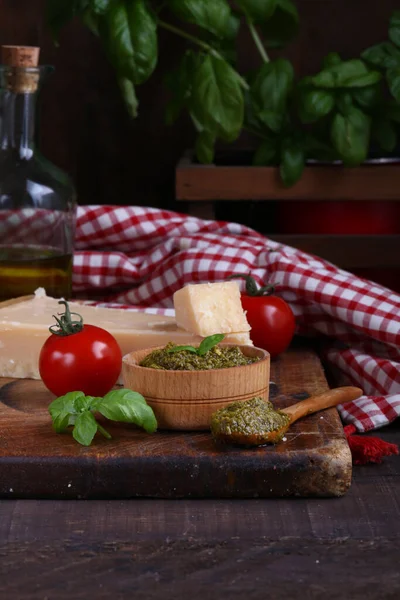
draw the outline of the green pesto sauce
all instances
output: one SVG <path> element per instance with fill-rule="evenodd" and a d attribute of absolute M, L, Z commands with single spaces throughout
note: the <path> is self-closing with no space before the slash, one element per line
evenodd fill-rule
<path fill-rule="evenodd" d="M 140 366 L 157 369 L 166 370 L 200 370 L 219 369 L 252 364 L 260 359 L 257 357 L 253 358 L 245 356 L 238 346 L 223 347 L 214 346 L 205 355 L 201 356 L 189 351 L 185 350 L 170 353 L 167 351 L 177 345 L 170 342 L 165 348 L 153 351 L 140 362 Z"/>
<path fill-rule="evenodd" d="M 263 435 L 279 429 L 289 424 L 290 420 L 289 416 L 279 411 L 274 409 L 272 404 L 259 397 L 257 397 L 241 402 L 234 402 L 214 413 L 211 418 L 211 430 L 214 437 L 218 438 L 218 435 L 229 435 L 237 433 L 248 435 Z"/>

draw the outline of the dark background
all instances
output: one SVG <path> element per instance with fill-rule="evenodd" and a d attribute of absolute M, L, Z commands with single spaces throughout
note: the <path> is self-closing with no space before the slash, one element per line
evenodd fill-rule
<path fill-rule="evenodd" d="M 77 187 L 80 204 L 104 203 L 131 204 L 174 208 L 174 168 L 182 153 L 192 145 L 194 135 L 189 121 L 183 116 L 173 127 L 164 126 L 164 108 L 168 96 L 163 84 L 164 75 L 179 59 L 184 42 L 164 30 L 161 35 L 159 65 L 151 80 L 139 89 L 140 113 L 137 120 L 131 122 L 126 113 L 114 80 L 113 72 L 107 63 L 97 39 L 78 22 L 72 23 L 62 31 L 60 48 L 54 46 L 44 19 L 44 0 L 0 0 L 0 44 L 38 45 L 42 48 L 41 63 L 55 64 L 56 72 L 47 83 L 42 95 L 41 132 L 41 149 L 49 159 L 69 172 Z M 400 0 L 297 0 L 301 21 L 300 35 L 284 53 L 293 60 L 297 73 L 304 74 L 317 70 L 322 57 L 330 51 L 338 51 L 346 58 L 355 56 L 364 48 L 385 38 L 389 16 L 393 9 L 400 8 Z M 241 66 L 246 69 L 258 64 L 259 58 L 251 40 L 245 33 L 240 41 Z M 238 144 L 248 145 L 249 140 L 241 139 Z"/>

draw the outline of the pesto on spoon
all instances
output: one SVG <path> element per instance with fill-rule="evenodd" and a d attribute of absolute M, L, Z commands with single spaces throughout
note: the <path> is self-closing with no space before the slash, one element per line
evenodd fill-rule
<path fill-rule="evenodd" d="M 329 390 L 319 395 L 311 397 L 281 410 L 275 410 L 271 403 L 260 398 L 253 398 L 245 401 L 232 403 L 214 413 L 211 418 L 211 431 L 215 440 L 227 443 L 248 446 L 257 446 L 281 441 L 291 424 L 305 416 L 321 410 L 354 400 L 363 394 L 360 388 L 347 386 Z"/>

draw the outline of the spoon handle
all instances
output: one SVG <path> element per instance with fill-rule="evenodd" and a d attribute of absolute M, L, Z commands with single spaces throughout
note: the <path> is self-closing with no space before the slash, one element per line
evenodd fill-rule
<path fill-rule="evenodd" d="M 319 395 L 308 398 L 281 410 L 290 417 L 290 424 L 305 416 L 321 410 L 354 400 L 361 396 L 363 392 L 360 388 L 349 386 L 345 386 L 329 390 Z"/>

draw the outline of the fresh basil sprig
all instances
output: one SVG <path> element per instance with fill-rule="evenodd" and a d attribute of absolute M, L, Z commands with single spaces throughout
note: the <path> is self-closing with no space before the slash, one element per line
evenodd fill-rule
<path fill-rule="evenodd" d="M 233 142 L 245 129 L 259 140 L 253 158 L 255 166 L 278 166 L 281 180 L 285 186 L 292 186 L 299 180 L 308 160 L 337 161 L 352 166 L 361 164 L 369 155 L 374 142 L 386 153 L 397 147 L 400 121 L 400 11 L 394 11 L 389 21 L 388 39 L 362 52 L 360 57 L 343 60 L 337 52 L 331 52 L 324 58 L 319 72 L 301 79 L 297 79 L 291 62 L 279 57 L 271 59 L 268 49 L 282 47 L 296 35 L 299 27 L 299 13 L 293 0 L 133 0 L 46 0 L 48 24 L 57 40 L 61 27 L 77 16 L 100 40 L 116 74 L 116 79 L 131 117 L 137 116 L 139 100 L 135 89 L 150 78 L 158 63 L 158 36 L 161 29 L 184 40 L 186 44 L 176 68 L 166 78 L 171 98 L 166 111 L 166 122 L 171 125 L 182 109 L 187 112 L 197 133 L 195 148 L 197 159 L 202 163 L 214 162 L 215 147 L 218 141 Z M 254 71 L 242 73 L 238 67 L 237 52 L 243 28 L 247 29 L 259 54 L 259 62 Z"/>
<path fill-rule="evenodd" d="M 103 397 L 85 396 L 82 391 L 70 392 L 54 400 L 48 408 L 53 421 L 53 428 L 57 433 L 61 433 L 72 427 L 72 435 L 77 442 L 88 447 L 92 442 L 97 431 L 107 438 L 111 440 L 111 436 L 104 427 L 97 422 L 94 413 L 98 412 L 108 419 L 119 422 L 132 423 L 142 428 L 148 433 L 153 433 L 157 428 L 157 422 L 153 411 L 141 394 L 128 389 L 112 390 Z"/>
<path fill-rule="evenodd" d="M 216 334 L 204 338 L 200 344 L 197 348 L 193 346 L 189 345 L 174 346 L 167 351 L 169 353 L 173 353 L 183 351 L 188 351 L 196 354 L 199 356 L 204 356 L 208 351 L 219 343 L 224 339 L 225 335 L 223 334 Z"/>

